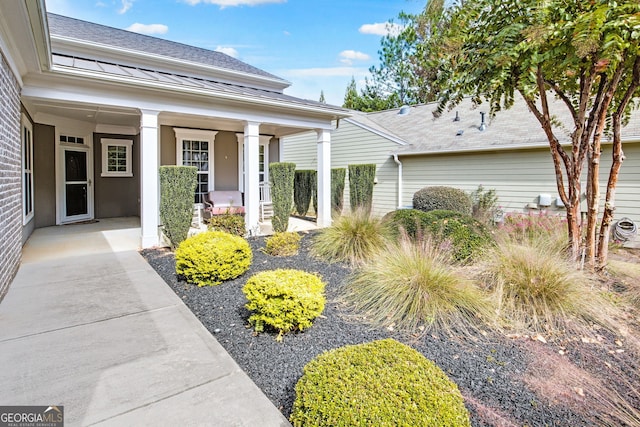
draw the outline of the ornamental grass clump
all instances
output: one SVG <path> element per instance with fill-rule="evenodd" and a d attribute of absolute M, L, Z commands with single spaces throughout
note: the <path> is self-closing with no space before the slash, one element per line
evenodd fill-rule
<path fill-rule="evenodd" d="M 220 231 L 210 231 L 201 233 L 184 240 L 175 251 L 176 267 L 176 273 L 184 277 L 188 282 L 201 286 L 207 286 L 218 285 L 224 281 L 234 279 L 247 271 L 252 261 L 252 252 L 249 244 L 244 238 Z"/>
<path fill-rule="evenodd" d="M 458 274 L 448 262 L 448 257 L 428 239 L 413 241 L 405 235 L 398 242 L 388 244 L 385 249 L 376 253 L 350 277 L 345 288 L 345 300 L 353 305 L 356 311 L 365 315 L 367 320 L 375 324 L 411 333 L 422 331 L 455 331 L 463 333 L 470 333 L 475 330 L 482 320 L 489 321 L 493 315 L 486 295 L 470 281 Z"/>
<path fill-rule="evenodd" d="M 292 256 L 297 254 L 299 249 L 301 237 L 297 232 L 280 232 L 266 238 L 264 252 L 267 254 L 274 256 Z"/>
<path fill-rule="evenodd" d="M 302 271 L 290 269 L 279 269 L 277 270 L 260 272 L 251 277 L 243 287 L 243 291 L 248 301 L 246 308 L 252 312 L 249 322 L 258 333 L 271 329 L 278 332 L 277 340 L 281 340 L 284 333 L 296 330 L 302 331 L 312 326 L 313 320 L 321 314 L 325 305 L 325 298 L 324 294 L 325 284 L 319 276 Z"/>
<path fill-rule="evenodd" d="M 577 323 L 570 321 L 575 319 L 580 323 L 595 322 L 607 326 L 611 324 L 610 317 L 613 307 L 595 290 L 595 283 L 583 272 L 576 269 L 575 264 L 569 261 L 564 253 L 551 242 L 545 243 L 542 238 L 532 241 L 524 241 L 504 240 L 488 253 L 484 267 L 488 286 L 498 307 L 498 315 L 504 326 L 513 329 L 539 333 L 564 330 Z"/>
<path fill-rule="evenodd" d="M 347 262 L 355 265 L 363 263 L 384 245 L 386 240 L 387 230 L 381 219 L 372 216 L 365 210 L 357 210 L 357 211 L 337 217 L 331 227 L 322 229 L 314 239 L 311 249 L 311 254 L 328 262 Z"/>
<path fill-rule="evenodd" d="M 290 419 L 294 427 L 408 426 L 459 427 L 470 426 L 470 417 L 458 388 L 437 365 L 412 348 L 392 339 L 385 339 L 357 345 L 350 345 L 328 351 L 315 358 L 304 367 L 303 375 L 295 386 L 296 395 Z"/>

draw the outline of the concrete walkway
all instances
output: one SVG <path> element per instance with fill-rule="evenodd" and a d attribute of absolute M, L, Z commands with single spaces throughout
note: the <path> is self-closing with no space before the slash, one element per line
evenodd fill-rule
<path fill-rule="evenodd" d="M 0 405 L 64 405 L 65 426 L 111 425 L 118 426 L 290 426 L 288 422 L 164 282 L 137 252 L 140 231 L 138 219 L 104 220 L 94 224 L 53 227 L 36 230 L 24 247 L 22 265 L 0 307 Z"/>

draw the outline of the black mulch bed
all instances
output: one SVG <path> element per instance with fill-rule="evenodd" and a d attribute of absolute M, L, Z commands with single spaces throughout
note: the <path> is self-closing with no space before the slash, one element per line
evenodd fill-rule
<path fill-rule="evenodd" d="M 524 381 L 528 367 L 538 357 L 544 357 L 545 351 L 558 355 L 558 348 L 527 338 L 508 338 L 490 333 L 472 340 L 443 336 L 404 337 L 385 329 L 377 329 L 359 321 L 337 298 L 341 286 L 351 271 L 349 267 L 341 264 L 326 264 L 307 255 L 312 235 L 305 235 L 302 240 L 300 254 L 292 257 L 275 257 L 264 254 L 260 249 L 264 246 L 264 238 L 249 238 L 255 257 L 247 274 L 218 286 L 200 288 L 189 284 L 176 276 L 173 252 L 166 249 L 142 250 L 142 255 L 184 302 L 244 370 L 282 412 L 288 418 L 295 398 L 294 387 L 305 365 L 317 355 L 327 350 L 350 344 L 357 344 L 383 338 L 392 337 L 410 345 L 440 366 L 458 385 L 472 414 L 472 425 L 480 426 L 593 426 L 599 413 L 597 406 L 584 401 L 580 396 L 575 398 L 558 393 L 544 396 L 535 393 Z M 246 300 L 241 290 L 248 277 L 257 272 L 277 268 L 290 268 L 319 273 L 326 282 L 327 303 L 323 315 L 304 333 L 286 334 L 282 342 L 277 342 L 274 334 L 266 333 L 256 336 L 246 323 L 250 313 L 244 307 Z M 566 358 L 574 356 L 579 364 L 584 364 L 584 357 L 579 354 L 579 343 L 566 347 Z M 628 369 L 638 369 L 638 364 L 630 357 L 623 364 Z M 608 352 L 603 346 L 596 358 L 607 358 Z M 561 403 L 566 400 L 575 403 L 571 406 Z M 606 359 L 613 364 L 618 359 Z M 565 394 L 574 393 L 570 387 Z"/>

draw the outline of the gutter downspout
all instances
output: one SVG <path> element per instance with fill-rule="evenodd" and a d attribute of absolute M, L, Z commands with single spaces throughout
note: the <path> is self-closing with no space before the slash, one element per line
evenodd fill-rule
<path fill-rule="evenodd" d="M 398 190 L 397 188 L 398 194 L 398 209 L 401 209 L 403 207 L 402 202 L 403 183 L 402 179 L 403 175 L 403 166 L 399 159 L 397 154 L 395 152 L 393 155 L 394 162 L 398 165 Z"/>

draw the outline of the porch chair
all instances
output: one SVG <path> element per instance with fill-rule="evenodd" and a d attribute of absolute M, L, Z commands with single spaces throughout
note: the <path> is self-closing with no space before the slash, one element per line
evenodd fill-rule
<path fill-rule="evenodd" d="M 270 184 L 267 182 L 261 182 L 259 185 L 259 191 L 260 221 L 264 221 L 266 217 L 267 218 L 273 217 L 273 206 L 270 193 Z"/>

